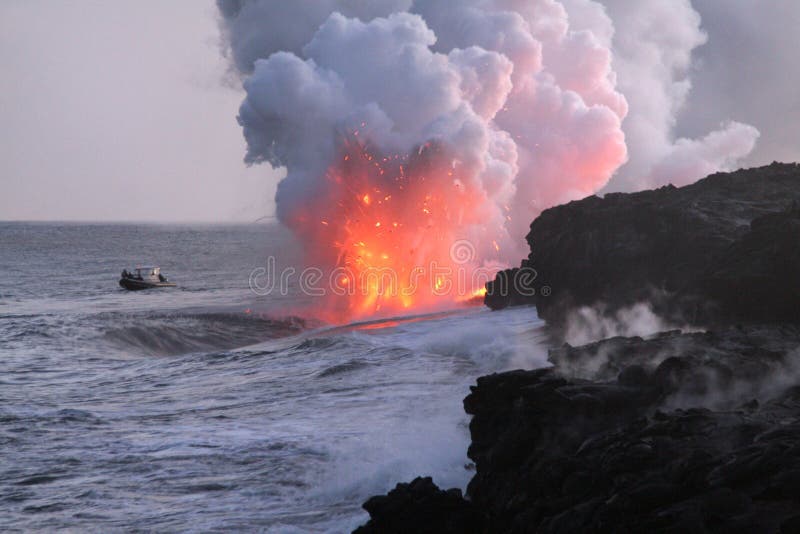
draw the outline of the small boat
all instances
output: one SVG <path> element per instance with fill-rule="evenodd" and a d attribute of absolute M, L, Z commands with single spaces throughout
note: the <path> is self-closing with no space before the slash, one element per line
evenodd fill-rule
<path fill-rule="evenodd" d="M 167 280 L 167 278 L 160 273 L 160 267 L 156 266 L 141 266 L 136 268 L 131 273 L 126 269 L 122 271 L 121 279 L 119 281 L 119 285 L 128 290 L 139 290 L 164 287 L 175 287 L 176 284 Z"/>

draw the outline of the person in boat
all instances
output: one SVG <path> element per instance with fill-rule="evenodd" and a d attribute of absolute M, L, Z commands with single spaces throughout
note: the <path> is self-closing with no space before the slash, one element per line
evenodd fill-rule
<path fill-rule="evenodd" d="M 126 270 L 128 269 L 124 269 L 121 274 L 121 277 L 124 278 L 128 278 L 132 275 Z"/>
<path fill-rule="evenodd" d="M 160 272 L 158 276 L 160 282 L 165 282 L 167 281 L 166 277 L 164 277 Z"/>

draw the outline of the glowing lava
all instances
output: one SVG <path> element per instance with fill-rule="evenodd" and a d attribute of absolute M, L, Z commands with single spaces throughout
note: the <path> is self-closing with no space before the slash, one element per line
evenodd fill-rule
<path fill-rule="evenodd" d="M 493 277 L 495 269 L 482 267 L 476 255 L 475 236 L 483 217 L 487 199 L 480 187 L 470 186 L 469 177 L 459 177 L 459 164 L 449 157 L 446 148 L 431 142 L 406 155 L 382 155 L 351 138 L 343 141 L 342 156 L 327 171 L 324 190 L 301 213 L 292 213 L 286 222 L 306 243 L 308 264 L 322 268 L 323 275 L 318 286 L 325 289 L 328 317 L 340 321 L 360 317 L 406 313 L 411 310 L 433 309 L 459 302 L 473 301 L 483 295 L 485 282 Z M 472 241 L 466 239 L 468 229 L 472 229 Z"/>

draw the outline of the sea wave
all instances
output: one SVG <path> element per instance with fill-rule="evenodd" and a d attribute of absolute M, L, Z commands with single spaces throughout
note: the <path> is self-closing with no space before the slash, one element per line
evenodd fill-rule
<path fill-rule="evenodd" d="M 173 355 L 203 351 L 232 349 L 272 339 L 294 335 L 308 328 L 306 321 L 296 317 L 277 318 L 257 313 L 196 312 L 188 313 L 169 313 L 121 314 L 103 314 L 97 319 L 109 325 L 102 330 L 102 338 L 116 348 L 131 350 L 150 355 Z"/>

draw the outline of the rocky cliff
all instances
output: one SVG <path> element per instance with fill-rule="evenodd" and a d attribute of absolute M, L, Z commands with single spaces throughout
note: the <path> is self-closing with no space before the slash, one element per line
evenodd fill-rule
<path fill-rule="evenodd" d="M 464 500 L 458 490 L 440 491 L 428 478 L 401 485 L 387 496 L 375 498 L 364 505 L 373 518 L 359 532 L 800 532 L 800 326 L 739 326 L 716 333 L 664 333 L 651 339 L 613 338 L 577 348 L 566 346 L 551 351 L 552 369 L 517 371 L 481 377 L 464 402 L 466 411 L 473 416 L 470 426 L 472 441 L 468 453 L 477 468 Z"/>
<path fill-rule="evenodd" d="M 465 409 L 472 414 L 470 455 L 478 470 L 467 491 L 474 504 L 485 510 L 495 531 L 511 532 L 664 531 L 778 531 L 800 521 L 799 497 L 789 488 L 800 482 L 800 352 L 800 329 L 788 327 L 745 327 L 716 333 L 668 333 L 652 339 L 616 338 L 577 348 L 567 347 L 550 352 L 553 369 L 499 374 L 481 378 L 465 401 Z"/>
<path fill-rule="evenodd" d="M 800 318 L 800 281 L 795 273 L 800 272 L 800 260 L 797 245 L 800 241 L 800 165 L 775 163 L 764 167 L 712 175 L 682 189 L 670 186 L 631 194 L 614 193 L 601 198 L 594 196 L 544 211 L 532 224 L 527 239 L 531 252 L 519 268 L 502 272 L 488 287 L 485 302 L 492 310 L 518 304 L 535 304 L 540 316 L 555 326 L 563 323 L 567 314 L 578 306 L 601 306 L 607 313 L 644 301 L 651 303 L 659 315 L 681 323 L 705 324 L 735 321 L 793 320 Z"/>

